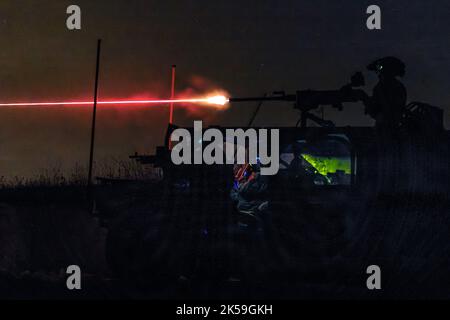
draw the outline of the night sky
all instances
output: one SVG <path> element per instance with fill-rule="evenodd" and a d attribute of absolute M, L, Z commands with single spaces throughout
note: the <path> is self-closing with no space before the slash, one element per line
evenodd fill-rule
<path fill-rule="evenodd" d="M 370 92 L 377 78 L 364 69 L 372 59 L 387 55 L 396 55 L 406 62 L 407 72 L 403 80 L 408 90 L 408 101 L 419 100 L 445 108 L 446 127 L 450 125 L 449 111 L 450 107 L 450 4 L 449 0 L 336 1 L 218 0 L 212 1 L 88 0 L 2 0 L 0 4 L 0 102 L 59 100 L 86 98 L 92 100 L 97 37 L 103 40 L 99 94 L 101 99 L 150 96 L 169 97 L 170 65 L 178 65 L 177 91 L 196 86 L 201 78 L 205 88 L 221 87 L 234 96 L 253 96 L 277 90 L 292 92 L 298 89 L 337 89 L 347 82 L 353 71 L 365 71 L 367 83 L 366 91 Z M 85 166 L 88 160 L 91 108 L 21 108 L 0 108 L 0 176 L 32 176 L 44 168 L 55 166 L 70 168 L 77 162 Z M 104 107 L 99 109 L 95 158 L 100 161 L 109 157 L 124 158 L 135 152 L 151 153 L 156 145 L 161 144 L 168 118 L 168 106 L 150 108 L 124 108 Z M 177 109 L 174 121 L 181 125 L 192 125 L 193 120 L 203 119 L 208 123 L 237 126 L 246 126 L 255 104 L 235 105 L 223 112 L 212 111 L 194 114 Z M 289 105 L 265 103 L 254 125 L 281 126 L 295 125 L 297 114 Z M 372 125 L 371 119 L 364 115 L 362 105 L 350 105 L 341 113 L 326 110 L 324 115 L 340 125 Z M 66 7 L 73 3 L 82 8 L 82 31 L 69 31 L 66 27 Z M 366 28 L 366 7 L 375 3 L 382 8 L 382 30 L 370 31 Z"/>

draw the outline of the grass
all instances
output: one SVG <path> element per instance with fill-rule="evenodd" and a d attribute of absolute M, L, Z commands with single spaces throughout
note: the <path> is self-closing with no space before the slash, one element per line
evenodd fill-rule
<path fill-rule="evenodd" d="M 16 189 L 40 187 L 79 187 L 86 186 L 87 182 L 87 174 L 88 170 L 86 166 L 76 163 L 70 170 L 64 170 L 60 164 L 55 164 L 43 169 L 38 170 L 38 172 L 31 177 L 15 176 L 12 177 L 0 176 L 0 189 Z M 125 160 L 111 157 L 98 162 L 94 162 L 93 167 L 93 171 L 94 177 L 99 177 L 111 179 L 138 180 L 156 180 L 160 179 L 160 175 L 159 171 L 152 167 L 144 166 L 130 159 Z"/>

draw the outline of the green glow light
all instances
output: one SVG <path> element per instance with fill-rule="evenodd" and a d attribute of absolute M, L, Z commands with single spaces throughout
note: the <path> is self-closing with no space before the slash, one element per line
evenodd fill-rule
<path fill-rule="evenodd" d="M 331 173 L 336 173 L 337 170 L 346 172 L 344 174 L 351 174 L 351 163 L 350 158 L 328 157 L 323 157 L 315 156 L 307 154 L 302 154 L 302 157 L 316 169 L 321 175 L 326 176 Z"/>

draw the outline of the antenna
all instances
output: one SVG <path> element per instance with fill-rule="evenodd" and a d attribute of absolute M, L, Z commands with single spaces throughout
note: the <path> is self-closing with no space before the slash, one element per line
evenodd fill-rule
<path fill-rule="evenodd" d="M 87 181 L 88 187 L 88 191 L 92 184 L 92 174 L 93 158 L 94 148 L 95 134 L 96 118 L 96 114 L 98 95 L 98 85 L 99 71 L 100 63 L 101 43 L 101 39 L 98 39 L 97 46 L 96 72 L 95 77 L 94 97 L 92 123 L 91 132 L 90 151 L 89 160 L 88 183 Z"/>

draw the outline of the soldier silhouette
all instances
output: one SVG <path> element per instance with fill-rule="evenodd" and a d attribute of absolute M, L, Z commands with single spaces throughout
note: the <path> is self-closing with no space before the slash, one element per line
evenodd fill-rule
<path fill-rule="evenodd" d="M 405 72 L 405 64 L 398 58 L 389 56 L 376 60 L 368 65 L 367 70 L 374 71 L 378 74 L 379 81 L 373 89 L 373 93 L 371 97 L 365 94 L 362 100 L 366 108 L 366 113 L 376 120 L 376 127 L 387 133 L 392 133 L 396 131 L 405 112 L 406 106 L 407 94 L 406 87 L 396 78 L 404 76 Z"/>

